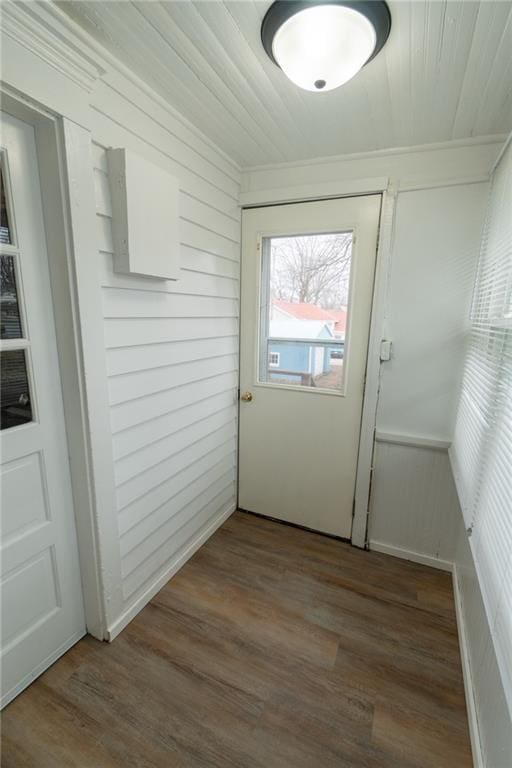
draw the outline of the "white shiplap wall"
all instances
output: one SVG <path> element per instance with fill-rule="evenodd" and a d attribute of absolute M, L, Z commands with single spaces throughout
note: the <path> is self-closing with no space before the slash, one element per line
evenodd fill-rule
<path fill-rule="evenodd" d="M 167 115 L 159 114 L 160 107 L 141 91 L 121 89 L 113 72 L 107 82 L 98 83 L 93 100 L 93 156 L 98 242 L 106 356 L 123 599 L 123 614 L 130 616 L 183 558 L 183 552 L 235 507 L 236 489 L 237 382 L 240 219 L 238 205 L 238 171 L 230 162 Z M 127 147 L 164 167 L 180 179 L 181 276 L 177 282 L 117 274 L 113 271 L 112 218 L 106 151 L 107 146 Z"/>

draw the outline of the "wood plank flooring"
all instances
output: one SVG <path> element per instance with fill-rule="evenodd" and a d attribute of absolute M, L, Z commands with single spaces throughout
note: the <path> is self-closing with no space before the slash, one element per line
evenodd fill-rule
<path fill-rule="evenodd" d="M 163 589 L 111 645 L 85 638 L 4 710 L 2 768 L 462 768 L 472 766 L 450 575 L 377 553 L 364 552 L 328 538 L 239 512 L 232 516 Z"/>

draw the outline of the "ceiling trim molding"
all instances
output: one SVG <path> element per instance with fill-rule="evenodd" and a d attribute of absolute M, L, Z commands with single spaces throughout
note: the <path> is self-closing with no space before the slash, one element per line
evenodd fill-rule
<path fill-rule="evenodd" d="M 508 138 L 509 134 L 495 134 L 484 136 L 450 140 L 443 142 L 397 147 L 354 153 L 341 154 L 329 156 L 325 156 L 303 160 L 243 167 L 244 174 L 261 171 L 270 171 L 300 168 L 360 160 L 370 160 L 374 158 L 385 158 L 400 155 L 453 149 L 492 144 L 503 144 Z"/>
<path fill-rule="evenodd" d="M 72 46 L 79 46 L 78 50 L 82 51 L 84 48 L 97 55 L 91 61 L 100 62 L 101 75 L 108 81 L 109 69 L 114 72 L 144 93 L 152 102 L 165 111 L 185 129 L 189 131 L 199 140 L 209 147 L 233 167 L 234 171 L 239 174 L 244 170 L 236 161 L 158 93 L 146 82 L 97 41 L 84 29 L 53 2 L 44 1 L 40 9 L 47 17 L 47 21 L 43 26 L 53 28 L 56 22 L 62 30 L 63 39 L 69 41 Z M 44 22 L 38 21 L 39 27 Z"/>
<path fill-rule="evenodd" d="M 22 3 L 4 2 L 2 6 L 2 32 L 26 48 L 83 89 L 90 93 L 96 81 L 104 75 L 106 70 L 101 67 L 98 62 L 71 42 L 67 35 L 63 35 L 57 28 L 43 23 L 39 11 L 47 12 L 51 6 L 44 6 L 40 7 L 35 3 Z"/>

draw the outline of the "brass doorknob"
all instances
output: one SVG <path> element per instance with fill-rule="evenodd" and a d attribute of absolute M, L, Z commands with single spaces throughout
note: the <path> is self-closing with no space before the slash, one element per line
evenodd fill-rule
<path fill-rule="evenodd" d="M 246 402 L 251 402 L 253 398 L 253 396 L 251 392 L 245 392 L 240 395 L 240 400 Z"/>

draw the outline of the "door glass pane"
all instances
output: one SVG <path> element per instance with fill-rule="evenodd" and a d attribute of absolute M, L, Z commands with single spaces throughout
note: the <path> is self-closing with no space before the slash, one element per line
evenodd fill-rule
<path fill-rule="evenodd" d="M 262 282 L 260 319 L 259 382 L 343 391 L 343 373 L 353 237 L 351 232 L 340 233 L 262 238 Z"/>
<path fill-rule="evenodd" d="M 0 398 L 1 402 L 0 411 L 0 429 L 5 429 L 32 421 L 32 412 L 25 354 L 24 350 L 1 351 L 0 362 L 0 371 L 1 385 Z"/>
<path fill-rule="evenodd" d="M 0 166 L 0 244 L 9 244 L 12 242 L 6 201 L 4 183 L 3 171 Z"/>
<path fill-rule="evenodd" d="M 1 270 L 0 275 L 0 299 L 1 321 L 1 339 L 10 339 L 22 337 L 22 331 L 16 279 L 14 256 L 2 255 L 0 266 Z"/>

